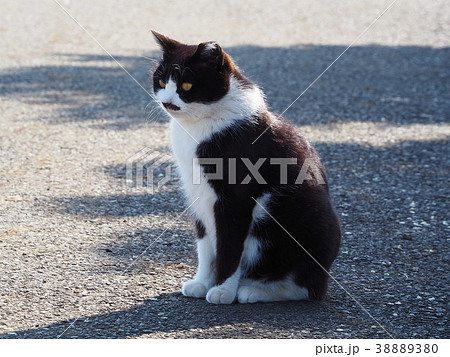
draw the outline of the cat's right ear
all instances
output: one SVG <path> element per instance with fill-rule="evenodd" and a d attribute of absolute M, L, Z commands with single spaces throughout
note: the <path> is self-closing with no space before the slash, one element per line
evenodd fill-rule
<path fill-rule="evenodd" d="M 197 57 L 209 62 L 215 64 L 219 66 L 224 66 L 224 52 L 219 44 L 210 40 L 209 42 L 200 43 L 198 46 L 196 51 L 192 57 Z"/>
<path fill-rule="evenodd" d="M 165 54 L 168 55 L 175 53 L 177 49 L 178 48 L 183 45 L 181 43 L 168 37 L 157 32 L 153 30 L 152 31 L 153 35 L 154 35 L 156 40 Z"/>

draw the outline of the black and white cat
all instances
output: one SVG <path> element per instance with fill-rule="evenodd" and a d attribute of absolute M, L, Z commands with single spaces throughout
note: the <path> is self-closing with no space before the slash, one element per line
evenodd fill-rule
<path fill-rule="evenodd" d="M 182 288 L 183 295 L 206 299 L 209 303 L 230 304 L 236 299 L 241 303 L 311 299 L 324 300 L 328 284 L 330 267 L 338 253 L 341 237 L 339 221 L 330 199 L 324 171 L 317 153 L 293 125 L 269 111 L 260 88 L 244 76 L 227 53 L 216 42 L 207 42 L 196 45 L 186 45 L 153 31 L 163 51 L 163 57 L 153 76 L 154 94 L 171 117 L 171 142 L 185 192 L 194 212 L 197 230 L 198 269 L 194 279 L 185 283 Z M 303 174 L 305 180 L 297 180 Z"/>

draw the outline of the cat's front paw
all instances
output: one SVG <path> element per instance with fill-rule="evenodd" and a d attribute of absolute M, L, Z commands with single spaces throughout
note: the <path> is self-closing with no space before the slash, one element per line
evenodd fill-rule
<path fill-rule="evenodd" d="M 218 286 L 211 288 L 206 295 L 206 299 L 209 303 L 218 304 L 231 304 L 235 299 L 236 295 L 236 291 L 228 289 L 222 286 Z"/>
<path fill-rule="evenodd" d="M 182 294 L 189 297 L 202 298 L 204 298 L 207 294 L 208 290 L 206 286 L 202 283 L 198 281 L 194 280 L 188 280 L 182 287 Z"/>
<path fill-rule="evenodd" d="M 238 299 L 239 303 L 255 303 L 259 301 L 263 301 L 265 296 L 263 295 L 261 290 L 253 287 L 248 286 L 244 286 L 239 288 L 238 293 Z"/>

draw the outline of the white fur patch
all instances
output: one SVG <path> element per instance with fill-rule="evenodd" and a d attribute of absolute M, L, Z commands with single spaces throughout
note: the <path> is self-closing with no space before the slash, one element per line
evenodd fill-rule
<path fill-rule="evenodd" d="M 188 281 L 183 285 L 182 290 L 183 295 L 198 298 L 204 298 L 210 288 L 214 285 L 215 279 L 212 266 L 214 264 L 215 256 L 215 242 L 213 240 L 211 235 L 206 234 L 204 238 L 197 240 L 198 266 L 197 272 L 194 279 Z"/>
<path fill-rule="evenodd" d="M 240 263 L 243 272 L 248 270 L 254 266 L 259 260 L 261 256 L 262 247 L 262 243 L 256 238 L 250 235 L 245 240 Z"/>
<path fill-rule="evenodd" d="M 231 304 L 235 300 L 238 287 L 241 275 L 241 270 L 239 267 L 232 276 L 225 280 L 225 282 L 218 286 L 211 288 L 208 292 L 206 296 L 206 300 L 211 303 L 218 304 Z"/>
<path fill-rule="evenodd" d="M 216 49 L 218 45 L 214 42 L 210 42 L 205 45 L 204 50 L 209 51 Z"/>
<path fill-rule="evenodd" d="M 206 296 L 208 289 L 205 284 L 201 282 L 196 279 L 192 279 L 194 280 L 190 280 L 183 284 L 182 289 L 182 294 L 189 297 L 202 298 Z"/>
<path fill-rule="evenodd" d="M 253 222 L 257 222 L 261 220 L 262 220 L 268 216 L 267 212 L 269 212 L 268 208 L 268 204 L 270 201 L 272 195 L 269 193 L 264 193 L 263 195 L 256 199 L 256 201 L 252 214 Z"/>
<path fill-rule="evenodd" d="M 260 260 L 263 247 L 261 241 L 253 236 L 249 235 L 244 242 L 244 246 L 242 255 L 241 260 L 241 266 L 244 272 L 248 270 L 254 266 Z M 252 213 L 252 226 L 259 221 L 262 220 L 268 216 L 266 211 L 268 211 L 268 204 L 271 198 L 271 193 L 265 193 L 257 199 L 254 207 Z"/>
<path fill-rule="evenodd" d="M 182 110 L 185 110 L 186 105 L 180 98 L 177 92 L 177 85 L 175 81 L 171 78 L 170 78 L 166 84 L 165 88 L 160 89 L 156 94 L 156 98 L 162 103 L 170 103 L 179 107 L 181 111 Z M 172 114 L 173 111 L 169 112 Z"/>
<path fill-rule="evenodd" d="M 247 303 L 264 302 L 277 301 L 300 300 L 305 300 L 309 299 L 309 293 L 307 289 L 296 284 L 290 276 L 284 280 L 272 282 L 265 282 L 248 279 L 242 279 L 237 294 L 239 303 Z"/>

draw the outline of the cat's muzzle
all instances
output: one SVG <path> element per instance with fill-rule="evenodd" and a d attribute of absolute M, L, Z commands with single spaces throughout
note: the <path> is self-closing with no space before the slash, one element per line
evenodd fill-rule
<path fill-rule="evenodd" d="M 180 110 L 180 107 L 177 106 L 171 103 L 163 103 L 165 102 L 162 103 L 165 108 L 168 109 L 176 111 Z"/>

